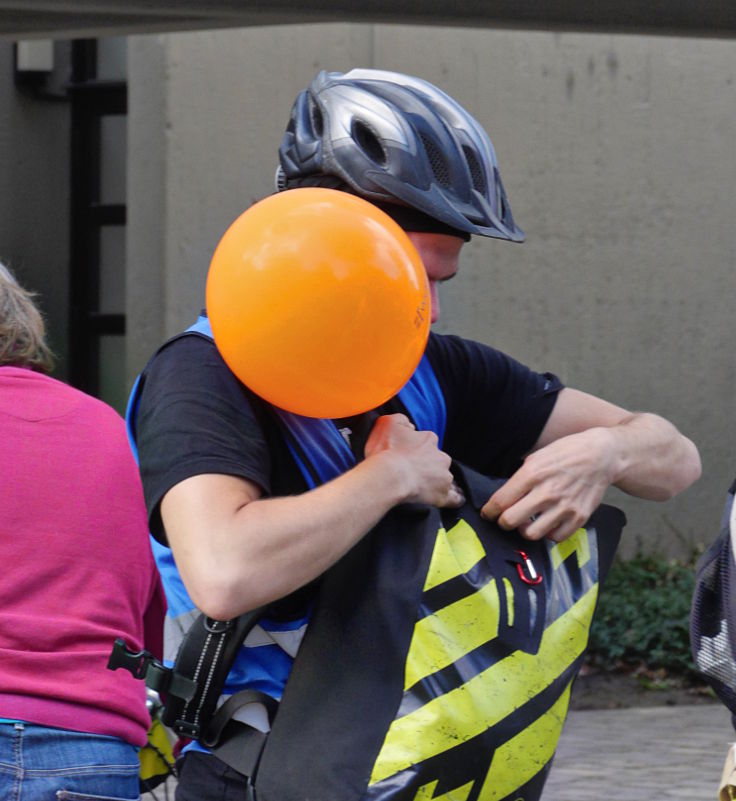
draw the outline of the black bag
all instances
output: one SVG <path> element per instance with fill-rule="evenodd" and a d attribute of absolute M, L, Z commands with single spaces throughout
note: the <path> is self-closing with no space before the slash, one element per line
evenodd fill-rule
<path fill-rule="evenodd" d="M 610 565 L 626 518 L 620 510 L 602 505 L 583 528 L 564 543 L 531 542 L 482 519 L 478 511 L 499 484 L 455 465 L 456 480 L 465 489 L 467 501 L 458 511 L 416 506 L 398 506 L 323 577 L 316 606 L 254 776 L 257 801 L 426 801 L 436 798 L 459 801 L 506 799 L 529 801 L 540 796 L 565 716 L 571 684 L 581 665 L 600 584 Z"/>
<path fill-rule="evenodd" d="M 234 695 L 212 715 L 219 690 L 241 641 L 258 617 L 259 610 L 227 622 L 198 618 L 183 642 L 172 671 L 144 653 L 134 654 L 117 642 L 109 667 L 125 667 L 162 694 L 165 704 L 164 721 L 181 734 L 196 737 L 209 746 L 218 757 L 249 777 L 248 797 L 260 801 L 470 801 L 536 801 L 540 796 L 565 718 L 572 683 L 582 664 L 599 588 L 611 564 L 626 519 L 620 510 L 603 504 L 573 536 L 561 543 L 528 541 L 481 518 L 478 510 L 501 484 L 456 464 L 452 468 L 467 500 L 461 508 L 441 510 L 421 505 L 397 506 L 321 578 L 312 616 L 279 705 L 250 689 Z M 233 720 L 233 710 L 253 701 L 265 703 L 272 725 L 268 735 Z"/>

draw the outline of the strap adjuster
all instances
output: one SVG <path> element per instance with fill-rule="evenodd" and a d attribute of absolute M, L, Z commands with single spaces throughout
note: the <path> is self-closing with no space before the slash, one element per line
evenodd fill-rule
<path fill-rule="evenodd" d="M 200 738 L 201 728 L 199 724 L 183 719 L 177 719 L 172 727 L 176 734 L 196 740 Z"/>

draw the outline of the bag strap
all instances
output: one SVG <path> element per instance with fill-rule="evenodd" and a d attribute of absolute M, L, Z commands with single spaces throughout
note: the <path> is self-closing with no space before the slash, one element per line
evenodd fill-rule
<path fill-rule="evenodd" d="M 246 703 L 257 701 L 265 705 L 270 719 L 275 711 L 274 701 L 271 697 L 256 691 L 237 693 L 224 705 L 230 713 L 224 712 L 219 718 L 215 710 L 228 674 L 242 643 L 266 610 L 259 608 L 229 620 L 219 622 L 200 613 L 188 630 L 179 648 L 173 667 L 167 667 L 146 650 L 136 652 L 129 650 L 122 638 L 116 640 L 107 665 L 108 669 L 126 668 L 135 678 L 143 679 L 148 687 L 158 693 L 162 702 L 161 721 L 179 736 L 199 740 L 214 747 L 219 743 L 227 721 L 221 720 L 224 715 L 230 716 Z"/>
<path fill-rule="evenodd" d="M 188 630 L 181 644 L 172 670 L 174 674 L 189 677 L 197 689 L 190 699 L 173 698 L 168 694 L 161 720 L 179 735 L 216 745 L 219 738 L 212 730 L 213 716 L 226 679 L 242 643 L 261 617 L 264 610 L 259 608 L 231 620 L 219 621 L 200 614 Z"/>

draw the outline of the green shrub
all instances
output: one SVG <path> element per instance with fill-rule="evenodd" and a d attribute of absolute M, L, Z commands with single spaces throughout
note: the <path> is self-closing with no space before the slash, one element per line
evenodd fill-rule
<path fill-rule="evenodd" d="M 694 565 L 655 556 L 638 556 L 630 560 L 615 562 L 602 588 L 598 607 L 592 626 L 588 657 L 592 664 L 608 670 L 613 670 L 628 666 L 642 666 L 652 670 L 661 670 L 684 677 L 695 678 L 696 674 L 690 651 L 689 638 L 689 615 L 694 586 Z"/>

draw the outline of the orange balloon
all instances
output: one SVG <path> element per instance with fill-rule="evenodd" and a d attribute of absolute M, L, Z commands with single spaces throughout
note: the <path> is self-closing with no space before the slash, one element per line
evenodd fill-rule
<path fill-rule="evenodd" d="M 304 416 L 329 418 L 346 417 L 373 409 L 394 396 L 411 377 L 425 349 L 430 327 L 429 285 L 419 254 L 402 229 L 385 213 L 361 198 L 336 190 L 321 188 L 298 188 L 269 196 L 242 213 L 224 234 L 213 255 L 207 279 L 206 304 L 216 346 L 230 369 L 244 384 L 273 405 Z"/>

